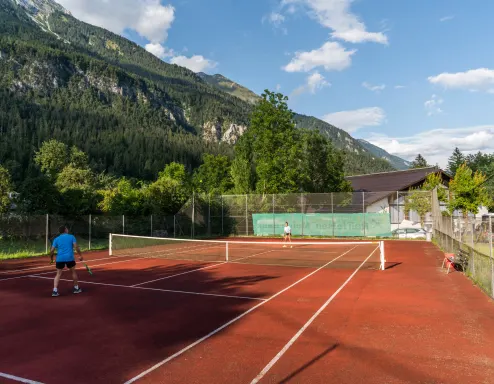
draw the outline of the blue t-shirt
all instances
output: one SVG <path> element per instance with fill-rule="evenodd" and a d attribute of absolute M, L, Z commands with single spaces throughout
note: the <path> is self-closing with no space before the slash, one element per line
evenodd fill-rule
<path fill-rule="evenodd" d="M 52 246 L 57 249 L 57 253 L 56 262 L 67 262 L 74 261 L 74 254 L 73 245 L 77 242 L 74 236 L 70 234 L 61 234 L 54 240 Z"/>

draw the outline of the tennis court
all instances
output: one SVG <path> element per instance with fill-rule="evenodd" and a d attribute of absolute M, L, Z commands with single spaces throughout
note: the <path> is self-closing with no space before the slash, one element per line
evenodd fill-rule
<path fill-rule="evenodd" d="M 277 240 L 258 242 L 243 238 L 224 241 L 193 241 L 114 235 L 110 239 L 110 252 L 85 253 L 85 259 L 94 273 L 91 277 L 80 264 L 78 272 L 83 294 L 72 296 L 70 274 L 65 271 L 59 288 L 61 296 L 55 299 L 50 296 L 54 271 L 45 258 L 16 260 L 2 263 L 0 271 L 0 341 L 0 382 L 53 383 L 329 383 L 384 383 L 455 383 L 460 382 L 489 383 L 494 374 L 494 305 L 462 275 L 441 273 L 442 254 L 433 244 L 425 242 L 377 241 L 348 242 L 342 241 L 294 241 L 286 247 Z"/>

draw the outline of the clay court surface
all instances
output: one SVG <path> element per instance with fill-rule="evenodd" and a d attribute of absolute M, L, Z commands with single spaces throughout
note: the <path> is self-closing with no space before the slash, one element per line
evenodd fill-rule
<path fill-rule="evenodd" d="M 91 277 L 80 263 L 78 269 L 82 294 L 73 296 L 69 272 L 65 272 L 59 288 L 61 297 L 51 298 L 54 267 L 49 265 L 47 257 L 0 262 L 0 382 L 11 383 L 17 382 L 55 384 L 76 383 L 343 383 L 494 383 L 494 302 L 457 271 L 446 275 L 441 269 L 443 255 L 433 244 L 426 242 L 386 241 L 385 248 L 387 270 L 383 271 L 358 266 L 372 255 L 368 246 L 332 247 L 324 257 L 327 262 L 336 259 L 344 264 L 330 263 L 324 268 L 225 262 L 206 262 L 110 255 L 106 252 L 87 253 L 84 257 L 95 274 Z M 307 256 L 301 250 L 299 259 Z"/>

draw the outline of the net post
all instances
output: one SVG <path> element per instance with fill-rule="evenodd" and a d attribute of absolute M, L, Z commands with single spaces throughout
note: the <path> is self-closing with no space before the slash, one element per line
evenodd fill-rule
<path fill-rule="evenodd" d="M 91 230 L 92 216 L 93 215 L 89 214 L 89 236 L 88 245 L 88 249 L 91 250 Z"/>
<path fill-rule="evenodd" d="M 49 232 L 49 214 L 46 214 L 45 232 L 45 253 L 48 254 L 48 250 Z"/>
<path fill-rule="evenodd" d="M 229 261 L 229 242 L 226 242 L 225 248 L 226 261 Z"/>
<path fill-rule="evenodd" d="M 113 253 L 112 250 L 113 246 L 112 248 L 112 235 L 110 232 L 109 237 L 109 254 L 111 257 Z"/>
<path fill-rule="evenodd" d="M 385 258 L 384 241 L 380 241 L 379 248 L 380 246 L 380 262 L 381 260 L 380 270 L 385 270 L 385 265 L 386 261 Z"/>

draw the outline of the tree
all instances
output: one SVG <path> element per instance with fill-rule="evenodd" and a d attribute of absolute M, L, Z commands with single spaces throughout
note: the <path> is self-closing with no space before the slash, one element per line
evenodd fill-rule
<path fill-rule="evenodd" d="M 311 131 L 305 130 L 301 132 L 301 163 L 299 176 L 302 189 L 304 192 L 313 193 L 351 191 L 351 184 L 345 179 L 344 170 L 344 162 L 342 153 L 334 148 L 330 140 L 327 139 L 317 131 L 313 130 Z"/>
<path fill-rule="evenodd" d="M 198 192 L 202 192 L 210 195 L 223 194 L 231 190 L 233 186 L 233 184 L 230 172 L 231 163 L 229 157 L 222 155 L 205 154 L 203 158 L 203 164 L 194 172 L 193 181 L 194 189 Z"/>
<path fill-rule="evenodd" d="M 12 192 L 11 178 L 9 173 L 7 169 L 0 165 L 0 214 L 6 213 L 10 209 L 11 203 L 9 195 L 8 196 L 9 192 Z"/>
<path fill-rule="evenodd" d="M 146 198 L 148 198 L 154 213 L 174 214 L 178 212 L 181 207 L 185 204 L 192 194 L 191 189 L 191 185 L 189 176 L 186 171 L 184 165 L 176 163 L 172 163 L 167 165 L 163 171 L 159 173 L 158 179 L 154 182 L 150 184 L 146 191 Z"/>
<path fill-rule="evenodd" d="M 465 157 L 460 150 L 456 147 L 452 154 L 449 158 L 448 161 L 448 165 L 447 170 L 453 178 L 455 175 L 457 170 L 461 165 L 465 163 Z"/>
<path fill-rule="evenodd" d="M 421 154 L 418 154 L 413 162 L 411 163 L 409 168 L 412 169 L 429 167 L 430 166 L 425 159 Z"/>
<path fill-rule="evenodd" d="M 421 188 L 412 188 L 407 196 L 405 200 L 405 212 L 415 211 L 419 215 L 422 227 L 424 225 L 425 215 L 432 211 L 432 191 L 437 187 L 439 201 L 446 202 L 447 200 L 447 195 L 446 190 L 443 186 L 441 173 L 431 173 L 426 178 Z"/>
<path fill-rule="evenodd" d="M 54 139 L 47 141 L 43 142 L 41 148 L 35 154 L 35 163 L 40 167 L 41 171 L 47 175 L 54 180 L 57 176 L 67 164 L 68 156 L 68 152 L 67 147 L 65 144 Z"/>
<path fill-rule="evenodd" d="M 483 154 L 481 151 L 473 155 L 468 155 L 466 161 L 468 166 L 475 172 L 479 171 L 485 174 L 487 178 L 484 184 L 488 192 L 489 196 L 493 197 L 492 202 L 488 207 L 490 211 L 494 211 L 494 154 Z"/>
<path fill-rule="evenodd" d="M 243 163 L 252 159 L 255 175 L 255 190 L 259 193 L 287 193 L 299 191 L 299 166 L 300 154 L 295 125 L 292 118 L 294 114 L 287 108 L 287 97 L 279 93 L 274 93 L 267 90 L 262 94 L 262 98 L 255 107 L 252 113 L 250 127 L 237 143 L 237 151 L 242 154 Z M 234 180 L 238 180 L 238 175 L 233 175 Z M 234 172 L 238 169 L 237 164 Z M 236 186 L 237 191 L 240 186 Z"/>
<path fill-rule="evenodd" d="M 492 204 L 492 199 L 489 195 L 485 185 L 486 177 L 484 174 L 478 171 L 474 173 L 466 164 L 462 164 L 456 170 L 454 179 L 450 181 L 449 187 L 452 197 L 449 202 L 449 210 L 451 214 L 456 210 L 461 210 L 465 217 L 469 212 L 477 215 L 480 206 L 487 206 Z"/>
<path fill-rule="evenodd" d="M 121 178 L 114 187 L 100 191 L 102 198 L 98 205 L 102 212 L 118 215 L 143 215 L 146 211 L 146 206 L 150 205 L 146 202 L 146 193 L 145 188 L 140 188 L 133 185 L 131 181 L 125 178 Z"/>
<path fill-rule="evenodd" d="M 97 205 L 97 195 L 95 191 L 95 181 L 93 172 L 88 168 L 77 168 L 74 164 L 70 163 L 59 173 L 55 184 L 61 196 L 61 207 L 62 213 L 69 214 L 87 214 L 93 212 Z"/>

